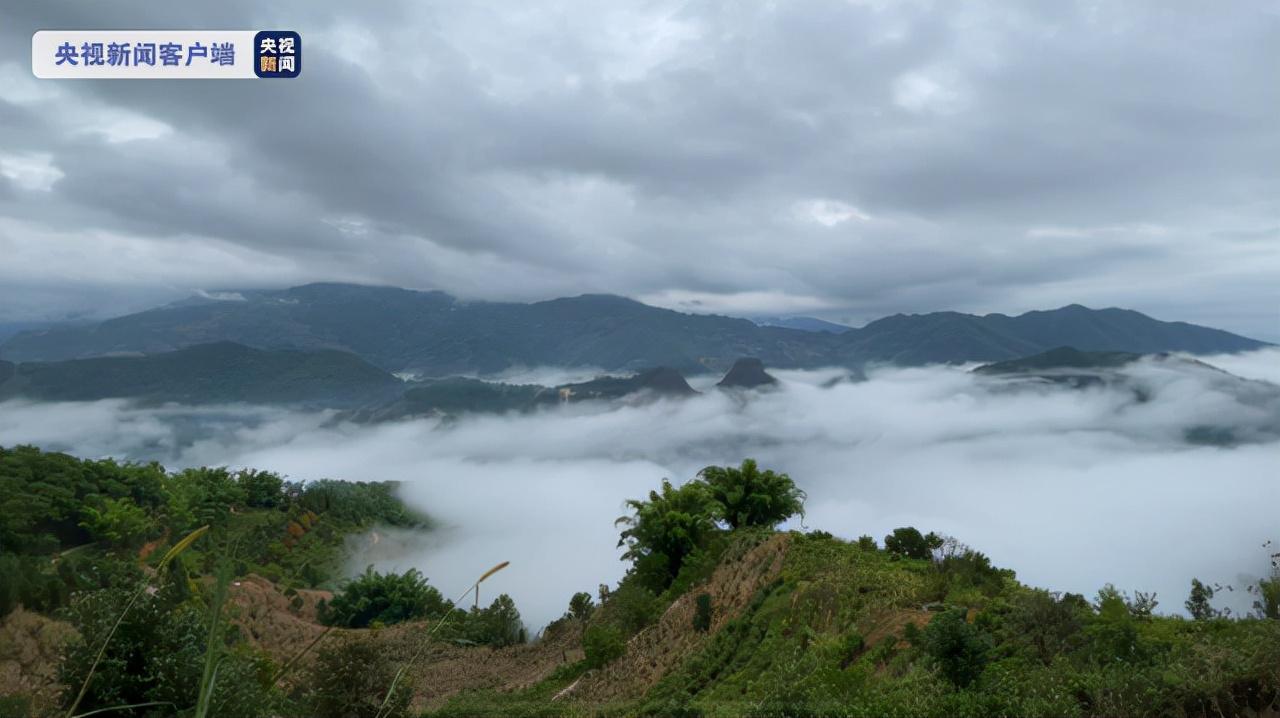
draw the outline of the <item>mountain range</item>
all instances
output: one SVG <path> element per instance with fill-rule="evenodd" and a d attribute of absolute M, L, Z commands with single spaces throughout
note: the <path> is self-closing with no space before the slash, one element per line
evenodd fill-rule
<path fill-rule="evenodd" d="M 1066 346 L 1089 351 L 1220 353 L 1257 349 L 1267 344 L 1227 332 L 1186 323 L 1160 321 L 1131 310 L 1113 308 L 1096 310 L 1077 305 L 1016 315 L 941 312 L 891 316 L 839 333 L 759 325 L 746 319 L 680 313 L 612 295 L 588 295 L 530 303 L 463 301 L 441 292 L 342 284 L 311 284 L 288 289 L 220 292 L 88 325 L 61 326 L 22 332 L 0 344 L 0 357 L 11 362 L 49 361 L 128 354 L 152 354 L 223 341 L 269 350 L 334 350 L 348 352 L 383 370 L 438 377 L 494 373 L 520 366 L 594 367 L 607 371 L 636 371 L 660 365 L 688 373 L 726 370 L 736 359 L 750 355 L 776 368 L 860 367 L 869 363 L 921 364 L 1003 361 Z"/>

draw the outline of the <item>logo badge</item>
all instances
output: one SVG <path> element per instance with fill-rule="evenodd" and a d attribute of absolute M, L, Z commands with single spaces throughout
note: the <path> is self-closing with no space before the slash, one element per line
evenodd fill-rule
<path fill-rule="evenodd" d="M 301 70 L 302 49 L 300 35 L 292 31 L 260 31 L 254 37 L 254 58 L 253 69 L 258 78 L 290 78 L 298 76 Z"/>

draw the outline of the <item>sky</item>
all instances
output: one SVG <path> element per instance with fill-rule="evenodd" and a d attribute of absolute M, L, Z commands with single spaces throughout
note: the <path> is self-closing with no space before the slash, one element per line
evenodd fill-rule
<path fill-rule="evenodd" d="M 533 630 L 564 613 L 570 595 L 619 580 L 626 567 L 616 546 L 626 498 L 644 498 L 664 477 L 681 484 L 709 464 L 736 464 L 747 456 L 788 475 L 807 493 L 805 516 L 787 527 L 827 531 L 850 541 L 865 533 L 880 540 L 900 525 L 938 531 L 978 549 L 1029 585 L 1092 596 L 1108 581 L 1127 591 L 1156 592 L 1161 612 L 1180 613 L 1192 578 L 1234 588 L 1218 592 L 1217 607 L 1249 610 L 1248 585 L 1269 571 L 1264 542 L 1278 540 L 1275 507 L 1280 504 L 1280 386 L 1241 379 L 1280 381 L 1280 348 L 1204 359 L 1231 369 L 1236 378 L 1194 362 L 1145 360 L 1123 369 L 1124 382 L 1083 390 L 1023 385 L 1017 390 L 957 366 L 872 370 L 869 381 L 824 387 L 840 370 L 779 372 L 779 390 L 745 396 L 726 394 L 703 382 L 699 397 L 646 404 L 588 402 L 525 415 L 480 415 L 447 422 L 425 419 L 370 426 L 331 423 L 329 415 L 267 407 L 139 407 L 123 401 L 0 404 L 0 445 L 30 443 L 87 457 L 159 458 L 171 469 L 204 464 L 271 469 L 294 479 L 401 480 L 403 499 L 432 518 L 438 529 L 424 535 L 379 531 L 379 542 L 357 541 L 348 571 L 420 569 L 445 595 L 456 596 L 487 568 L 504 560 L 512 565 L 485 583 L 482 601 L 507 591 Z M 1231 448 L 1188 445 L 1185 430 L 1206 424 L 1233 427 L 1243 443 Z M 1150 399 L 1136 401 L 1134 387 L 1141 387 Z"/>
<path fill-rule="evenodd" d="M 858 0 L 771 2 L 347 2 L 304 0 L 175 3 L 50 1 L 7 4 L 0 40 L 0 321 L 105 316 L 219 288 L 278 287 L 323 280 L 441 289 L 468 299 L 532 300 L 591 292 L 617 293 L 680 310 L 748 315 L 813 315 L 857 325 L 888 313 L 942 310 L 1013 313 L 1074 303 L 1139 309 L 1160 319 L 1193 321 L 1277 342 L 1280 336 L 1280 107 L 1280 10 L 1269 2 L 933 2 Z M 39 81 L 30 73 L 30 34 L 37 29 L 294 29 L 304 38 L 305 71 L 290 81 Z"/>

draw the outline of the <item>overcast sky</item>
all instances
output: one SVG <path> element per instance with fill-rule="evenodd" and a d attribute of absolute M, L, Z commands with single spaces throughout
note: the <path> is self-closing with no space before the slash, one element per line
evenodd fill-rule
<path fill-rule="evenodd" d="M 1127 307 L 1280 341 L 1280 13 L 1272 2 L 1101 2 L 524 2 L 56 2 L 7 3 L 0 22 L 0 320 L 120 312 L 210 288 L 284 286 L 320 279 L 443 289 L 466 298 L 530 300 L 587 292 L 612 292 L 675 308 L 741 314 L 813 314 L 854 324 L 897 311 L 1017 312 L 1072 303 Z M 304 38 L 304 73 L 290 81 L 37 81 L 30 73 L 30 34 L 38 28 L 294 29 Z"/>

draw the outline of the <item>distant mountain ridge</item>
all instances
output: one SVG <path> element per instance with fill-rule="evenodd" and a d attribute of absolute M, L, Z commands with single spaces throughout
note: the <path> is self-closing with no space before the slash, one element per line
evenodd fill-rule
<path fill-rule="evenodd" d="M 0 400 L 17 397 L 47 401 L 89 401 L 112 398 L 125 398 L 156 403 L 175 402 L 189 404 L 236 403 L 277 404 L 343 408 L 387 401 L 403 392 L 403 382 L 354 355 L 337 351 L 260 350 L 229 342 L 216 342 L 153 355 L 104 357 L 52 362 L 0 363 Z"/>
<path fill-rule="evenodd" d="M 890 316 L 838 334 L 758 325 L 748 320 L 722 316 L 685 314 L 610 295 L 587 295 L 530 303 L 462 301 L 442 292 L 342 284 L 312 284 L 281 290 L 247 290 L 204 296 L 90 325 L 22 332 L 0 345 L 0 357 L 9 361 L 45 361 L 129 353 L 158 353 L 211 342 L 229 341 L 260 349 L 335 350 L 350 352 L 385 371 L 414 371 L 426 376 L 497 373 L 518 366 L 596 367 L 608 371 L 634 371 L 662 365 L 687 373 L 725 370 L 740 357 L 751 356 L 777 368 L 860 367 L 869 363 L 919 364 L 999 361 L 1027 356 L 1065 345 L 1088 351 L 1220 353 L 1260 348 L 1268 344 L 1215 329 L 1178 322 L 1162 322 L 1128 309 L 1093 310 L 1077 305 L 1013 316 L 994 314 L 980 316 L 950 312 Z"/>

